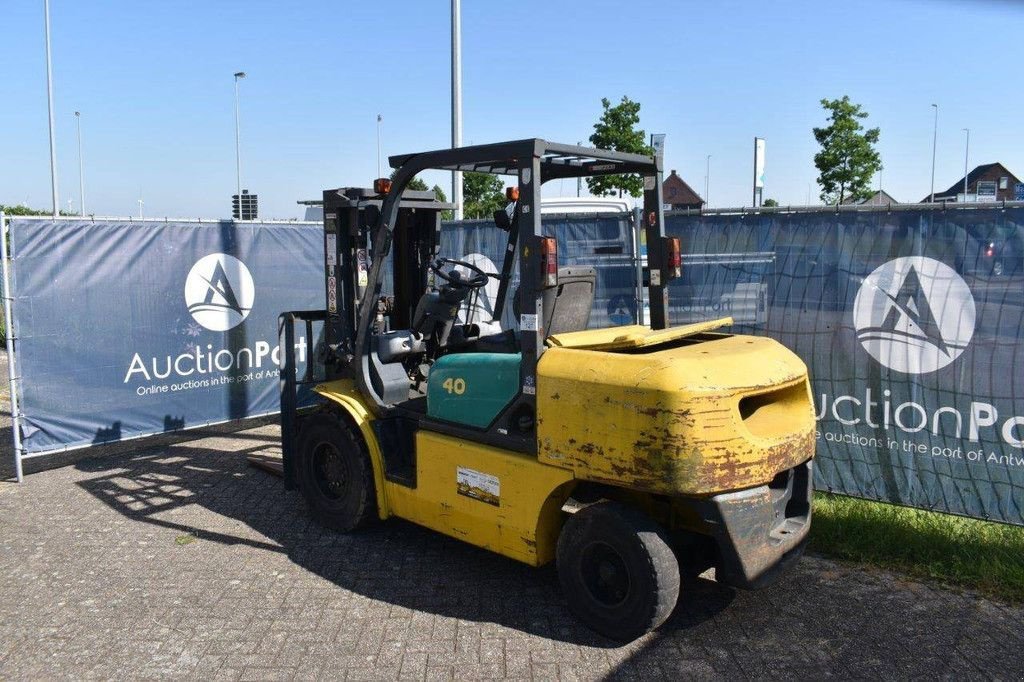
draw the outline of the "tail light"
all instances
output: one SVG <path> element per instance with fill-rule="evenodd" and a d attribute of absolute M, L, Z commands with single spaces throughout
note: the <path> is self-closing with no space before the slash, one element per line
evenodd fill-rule
<path fill-rule="evenodd" d="M 541 267 L 540 267 L 542 287 L 553 287 L 557 285 L 557 274 L 558 270 L 557 255 L 557 243 L 555 238 L 551 237 L 542 237 L 540 241 Z"/>
<path fill-rule="evenodd" d="M 379 195 L 387 194 L 391 190 L 392 182 L 389 178 L 379 178 L 374 181 L 374 192 Z"/>
<path fill-rule="evenodd" d="M 666 267 L 668 279 L 674 279 L 680 277 L 682 268 L 680 238 L 666 237 Z"/>

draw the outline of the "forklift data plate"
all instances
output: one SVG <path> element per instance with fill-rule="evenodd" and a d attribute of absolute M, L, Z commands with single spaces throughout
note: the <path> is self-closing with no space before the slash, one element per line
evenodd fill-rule
<path fill-rule="evenodd" d="M 654 330 L 644 325 L 634 325 L 601 329 L 596 329 L 553 335 L 547 338 L 546 345 L 553 347 L 613 351 L 649 347 L 721 328 L 733 324 L 731 316 L 717 319 L 659 330 Z"/>

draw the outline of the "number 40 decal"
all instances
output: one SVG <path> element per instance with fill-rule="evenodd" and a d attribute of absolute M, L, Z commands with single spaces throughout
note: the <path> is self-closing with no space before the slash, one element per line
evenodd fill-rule
<path fill-rule="evenodd" d="M 466 390 L 466 383 L 464 379 L 460 378 L 453 378 L 449 377 L 443 382 L 442 387 L 450 394 L 463 395 Z"/>

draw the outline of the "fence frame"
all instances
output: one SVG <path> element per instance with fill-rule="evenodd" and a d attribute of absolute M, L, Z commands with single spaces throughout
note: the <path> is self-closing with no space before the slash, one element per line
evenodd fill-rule
<path fill-rule="evenodd" d="M 323 226 L 321 222 L 300 220 L 260 220 L 246 221 L 226 219 L 194 218 L 179 219 L 173 218 L 144 218 L 117 216 L 110 217 L 90 215 L 86 216 L 9 216 L 0 211 L 0 259 L 2 263 L 3 291 L 3 312 L 5 325 L 9 375 L 8 379 L 11 407 L 13 462 L 16 482 L 22 483 L 24 479 L 23 464 L 24 460 L 96 447 L 93 443 L 66 446 L 38 452 L 24 452 L 21 435 L 21 421 L 23 417 L 18 400 L 18 387 L 21 379 L 17 371 L 16 353 L 17 347 L 13 324 L 13 299 L 11 287 L 11 274 L 14 259 L 10 249 L 10 224 L 12 220 L 78 222 L 109 222 L 116 221 L 142 225 L 165 223 L 214 225 L 229 222 L 238 224 L 303 225 Z M 212 420 L 191 425 L 181 431 L 192 430 L 229 423 L 237 420 Z M 123 442 L 152 437 L 161 434 L 151 433 L 123 437 L 114 442 Z M 279 414 L 278 410 L 248 416 L 244 419 L 257 419 Z"/>

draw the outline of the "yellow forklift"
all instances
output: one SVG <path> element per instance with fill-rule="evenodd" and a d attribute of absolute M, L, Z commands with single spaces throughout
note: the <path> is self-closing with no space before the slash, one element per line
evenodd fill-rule
<path fill-rule="evenodd" d="M 616 640 L 632 640 L 664 622 L 677 602 L 683 574 L 715 566 L 717 581 L 746 589 L 767 585 L 802 552 L 810 526 L 814 417 L 806 366 L 794 354 L 772 339 L 723 333 L 730 319 L 668 327 L 668 284 L 681 274 L 680 243 L 664 234 L 661 158 L 528 139 L 391 157 L 393 180 L 379 179 L 372 189 L 345 188 L 323 192 L 326 310 L 283 313 L 282 444 L 285 484 L 300 490 L 316 520 L 343 533 L 394 515 L 535 567 L 554 561 L 569 607 L 589 628 Z M 541 228 L 541 184 L 554 180 L 606 174 L 639 174 L 644 186 L 642 221 L 649 255 L 644 277 L 650 303 L 650 324 L 587 329 L 597 279 L 593 268 L 559 265 L 556 239 Z M 409 181 L 426 170 L 483 172 L 516 178 L 494 222 L 508 234 L 501 267 L 482 268 L 479 259 L 440 258 L 442 204 L 429 192 L 405 191 Z M 319 353 L 300 373 L 294 353 L 296 325 L 305 324 L 308 339 L 322 325 Z M 312 386 L 318 405 L 299 409 L 301 392 Z M 481 291 L 497 283 L 492 305 L 480 306 Z"/>

